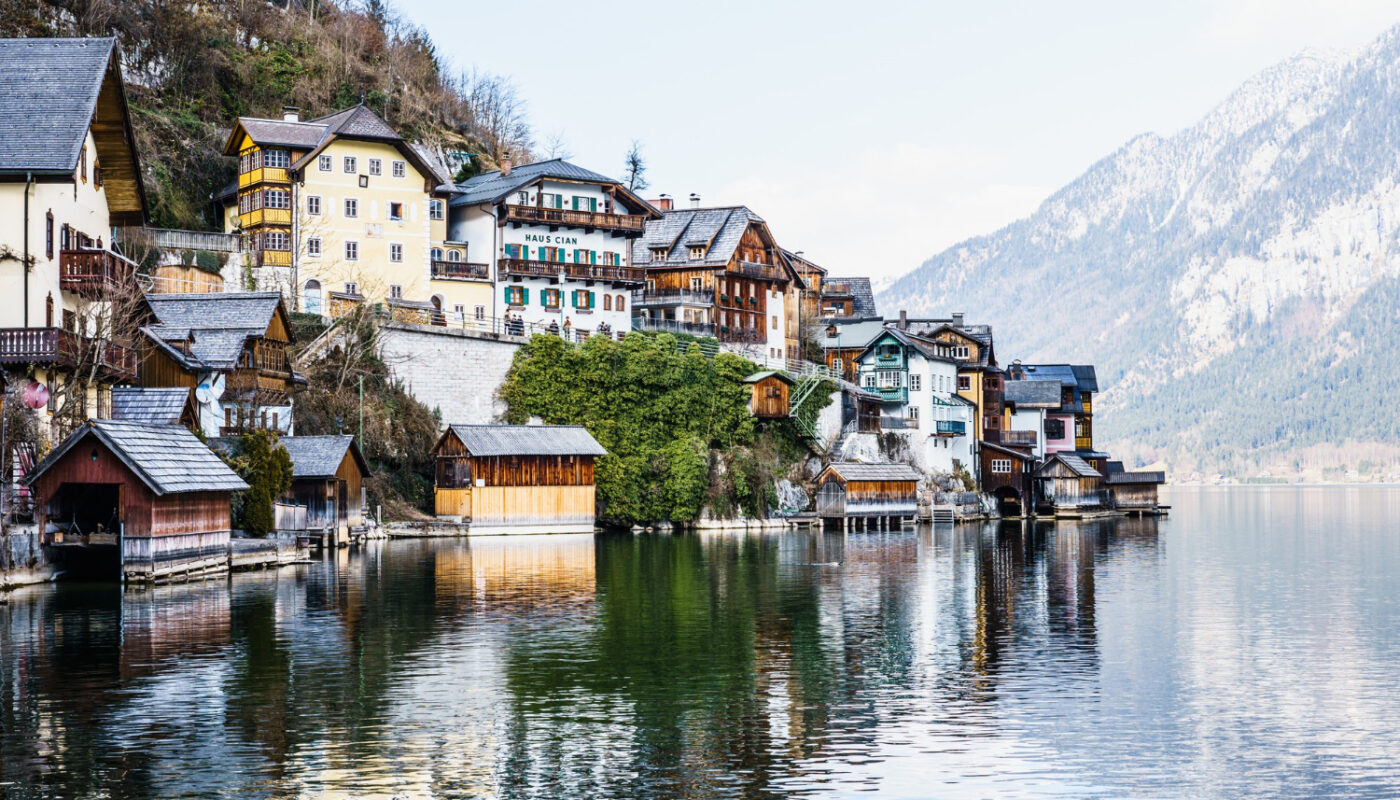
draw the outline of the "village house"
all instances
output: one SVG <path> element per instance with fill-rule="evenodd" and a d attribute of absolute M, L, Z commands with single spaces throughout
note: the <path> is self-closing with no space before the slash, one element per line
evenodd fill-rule
<path fill-rule="evenodd" d="M 466 268 L 495 274 L 493 305 L 476 300 L 470 305 L 472 320 L 499 330 L 490 317 L 511 317 L 504 331 L 518 333 L 549 329 L 579 341 L 599 332 L 619 338 L 631 329 L 631 293 L 642 285 L 644 273 L 632 263 L 631 241 L 642 234 L 646 221 L 659 217 L 659 212 L 614 179 L 557 159 L 518 166 L 505 163 L 500 170 L 480 174 L 455 186 L 448 207 L 448 229 L 453 240 L 462 243 L 473 265 Z"/>
<path fill-rule="evenodd" d="M 1056 515 L 1073 515 L 1088 510 L 1108 509 L 1110 503 L 1104 484 L 1104 475 L 1079 456 L 1070 452 L 1057 452 L 1052 454 L 1035 470 L 1034 479 L 1037 484 L 1037 496 L 1043 509 Z"/>
<path fill-rule="evenodd" d="M 1004 375 L 997 365 L 994 349 L 994 339 L 991 326 L 967 324 L 962 313 L 956 313 L 946 319 L 911 319 L 902 310 L 896 327 L 912 332 L 921 337 L 941 342 L 951 347 L 958 364 L 958 394 L 973 403 L 977 409 L 974 426 L 974 435 L 977 441 L 1003 442 L 1002 432 L 1007 423 L 1004 401 Z"/>
<path fill-rule="evenodd" d="M 112 247 L 115 228 L 144 225 L 147 205 L 114 38 L 73 39 L 0 39 L 0 235 L 0 365 L 5 383 L 27 385 L 43 405 L 39 412 L 55 440 L 89 417 L 109 415 L 112 387 L 136 378 L 136 360 L 126 316 L 136 296 L 135 265 Z"/>
<path fill-rule="evenodd" d="M 1023 449 L 1039 461 L 1046 456 L 1045 423 L 1049 412 L 1059 409 L 1061 405 L 1061 387 L 1058 381 L 1048 380 L 1009 380 L 1005 382 L 1004 395 L 1007 423 L 1001 434 L 1001 444 Z"/>
<path fill-rule="evenodd" d="M 68 570 L 108 579 L 120 576 L 127 581 L 158 581 L 177 575 L 227 570 L 231 529 L 231 494 L 250 487 L 189 430 L 177 425 L 156 425 L 110 420 L 89 420 L 47 455 L 28 479 L 36 497 L 36 512 L 42 536 Z"/>
<path fill-rule="evenodd" d="M 820 294 L 820 317 L 826 320 L 838 320 L 865 321 L 882 319 L 878 313 L 874 298 L 870 279 L 866 277 L 827 277 L 823 282 Z"/>
<path fill-rule="evenodd" d="M 141 329 L 140 383 L 146 388 L 177 387 L 193 392 L 201 431 L 208 437 L 240 434 L 257 428 L 285 434 L 291 434 L 293 394 L 305 386 L 305 380 L 294 372 L 287 353 L 295 337 L 281 295 L 275 292 L 241 293 L 146 295 L 153 322 Z"/>
<path fill-rule="evenodd" d="M 410 322 L 443 322 L 431 312 L 433 257 L 440 250 L 466 251 L 434 238 L 434 220 L 445 216 L 443 179 L 420 152 L 362 103 L 324 117 L 302 121 L 298 109 L 288 106 L 280 119 L 241 117 L 235 122 L 223 152 L 238 159 L 238 178 L 214 198 L 223 209 L 226 231 L 243 236 L 246 266 L 254 277 L 254 290 L 283 292 L 298 311 L 337 317 L 362 302 L 385 303 Z M 454 282 L 442 288 L 460 303 L 459 293 Z M 242 275 L 225 276 L 230 285 L 244 286 Z M 488 288 L 472 296 L 489 296 Z"/>
<path fill-rule="evenodd" d="M 1161 510 L 1158 497 L 1158 487 L 1165 483 L 1165 473 L 1158 471 L 1145 471 L 1129 472 L 1125 470 L 1122 462 L 1109 460 L 1107 464 L 1107 471 L 1103 478 L 1109 494 L 1109 498 L 1114 508 L 1132 514 L 1154 514 Z"/>
<path fill-rule="evenodd" d="M 790 391 L 795 381 L 784 372 L 772 371 L 764 371 L 745 377 L 744 382 L 750 386 L 751 394 L 749 406 L 751 414 L 760 419 L 775 419 L 786 418 L 790 412 Z"/>
<path fill-rule="evenodd" d="M 883 319 L 860 320 L 837 318 L 822 320 L 820 344 L 822 348 L 825 366 L 834 374 L 845 380 L 857 381 L 859 370 L 855 360 L 872 340 L 886 329 Z"/>
<path fill-rule="evenodd" d="M 982 492 L 995 498 L 1000 515 L 1009 517 L 1033 514 L 1035 509 L 1035 469 L 1040 463 L 1038 458 L 1028 452 L 1027 448 L 1011 447 L 983 441 L 978 444 L 980 464 L 979 485 Z"/>
<path fill-rule="evenodd" d="M 801 287 L 798 303 L 788 310 L 790 314 L 795 314 L 797 324 L 814 324 L 821 316 L 821 296 L 822 288 L 828 272 L 825 268 L 806 258 L 802 251 L 793 252 L 784 248 L 782 252 L 800 279 Z"/>
<path fill-rule="evenodd" d="M 661 217 L 648 222 L 644 235 L 633 243 L 633 263 L 645 267 L 646 288 L 636 296 L 634 326 L 647 329 L 716 337 L 725 349 L 771 367 L 782 368 L 788 359 L 800 358 L 800 305 L 804 284 L 763 220 L 746 207 L 701 208 L 695 196 L 696 207 L 684 210 L 666 209 Z"/>
<path fill-rule="evenodd" d="M 1047 409 L 1044 425 L 1044 448 L 1046 455 L 1062 452 L 1073 452 L 1101 473 L 1106 472 L 1108 455 L 1095 449 L 1093 438 L 1093 395 L 1099 391 L 1094 365 L 1048 364 L 1034 365 L 1015 362 L 1008 371 L 1008 381 L 1050 381 L 1058 383 L 1060 390 L 1060 400 L 1057 408 Z"/>
<path fill-rule="evenodd" d="M 505 425 L 449 425 L 433 448 L 436 465 L 435 514 L 440 518 L 469 523 L 470 535 L 593 532 L 596 518 L 594 462 L 607 453 L 582 426 Z"/>
<path fill-rule="evenodd" d="M 330 535 L 330 540 L 321 542 L 329 546 L 348 543 L 351 532 L 365 526 L 365 482 L 370 473 L 368 465 L 351 435 L 325 435 L 321 436 L 290 436 L 280 438 L 279 444 L 290 456 L 293 466 L 292 485 L 280 501 L 299 510 L 298 530 Z"/>
<path fill-rule="evenodd" d="M 957 394 L 958 365 L 951 346 L 911 335 L 896 328 L 885 328 L 871 340 L 856 358 L 860 388 L 882 398 L 881 431 L 897 433 L 907 439 L 911 453 L 923 469 L 944 473 L 955 473 L 963 469 L 973 470 L 973 439 L 969 432 L 974 408 Z"/>
<path fill-rule="evenodd" d="M 914 520 L 918 513 L 918 487 L 921 477 L 918 471 L 905 464 L 836 462 L 828 465 L 818 477 L 815 503 L 816 515 L 825 522 L 848 526 L 853 522 L 863 528 L 899 527 Z"/>

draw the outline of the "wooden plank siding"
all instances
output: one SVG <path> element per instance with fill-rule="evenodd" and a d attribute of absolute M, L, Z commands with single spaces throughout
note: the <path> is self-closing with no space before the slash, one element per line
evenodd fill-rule
<path fill-rule="evenodd" d="M 570 455 L 472 456 L 457 436 L 449 430 L 436 447 L 435 514 L 440 517 L 458 518 L 471 524 L 473 532 L 548 532 L 552 530 L 591 530 L 596 517 L 596 505 L 594 457 L 590 455 Z"/>
<path fill-rule="evenodd" d="M 828 473 L 821 481 L 817 494 L 817 515 L 821 517 L 896 516 L 913 516 L 917 514 L 917 482 L 910 480 L 860 481 L 845 481 L 833 473 Z"/>
<path fill-rule="evenodd" d="M 790 409 L 790 392 L 788 382 L 773 374 L 751 384 L 751 398 L 750 409 L 752 414 L 761 419 L 772 419 L 788 417 Z"/>

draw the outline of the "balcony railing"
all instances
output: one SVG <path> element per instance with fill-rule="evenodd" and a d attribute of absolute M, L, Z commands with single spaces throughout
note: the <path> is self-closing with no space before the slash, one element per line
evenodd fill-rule
<path fill-rule="evenodd" d="M 942 420 L 936 420 L 936 434 L 940 436 L 961 436 L 966 435 L 966 425 L 965 421 Z"/>
<path fill-rule="evenodd" d="M 682 290 L 662 290 L 658 291 L 633 291 L 632 296 L 633 307 L 670 306 L 678 305 L 709 306 L 715 303 L 715 295 L 708 291 Z"/>
<path fill-rule="evenodd" d="M 884 403 L 905 403 L 908 399 L 908 391 L 906 387 L 875 387 L 863 386 L 862 388 L 869 392 L 879 395 Z"/>
<path fill-rule="evenodd" d="M 65 290 L 77 293 L 87 297 L 97 297 L 117 290 L 131 283 L 135 274 L 136 264 L 128 259 L 106 250 L 90 249 L 71 249 L 62 251 L 60 255 L 60 271 L 61 287 Z"/>
<path fill-rule="evenodd" d="M 642 232 L 645 222 L 645 217 L 638 215 L 631 215 L 516 205 L 506 205 L 506 218 L 508 222 L 578 227 L 589 229 L 602 229 L 634 232 Z"/>
<path fill-rule="evenodd" d="M 1081 451 L 1089 451 L 1093 449 L 1092 437 L 1087 437 L 1077 436 L 1075 439 L 1075 449 Z"/>
<path fill-rule="evenodd" d="M 746 277 L 770 280 L 776 280 L 780 278 L 780 274 L 776 266 L 741 261 L 731 265 L 728 271 Z"/>
<path fill-rule="evenodd" d="M 435 260 L 431 261 L 431 277 L 435 280 L 465 280 L 478 281 L 490 279 L 490 269 L 488 264 Z"/>
<path fill-rule="evenodd" d="M 565 263 L 565 276 L 574 279 L 615 281 L 616 282 L 643 283 L 645 279 L 645 269 L 612 265 L 579 264 Z"/>
<path fill-rule="evenodd" d="M 633 316 L 632 321 L 632 328 L 639 330 L 686 334 L 705 337 L 715 337 L 715 326 L 711 323 L 693 322 L 677 320 L 660 319 L 647 316 Z"/>
<path fill-rule="evenodd" d="M 18 328 L 0 329 L 0 364 L 35 364 L 74 368 L 92 364 L 94 359 L 106 377 L 134 378 L 137 371 L 137 355 L 131 347 L 108 341 L 85 338 L 76 333 L 58 328 Z"/>
<path fill-rule="evenodd" d="M 881 428 L 885 430 L 896 430 L 919 429 L 919 419 L 914 417 L 894 416 L 881 416 L 880 421 Z"/>
<path fill-rule="evenodd" d="M 505 258 L 498 261 L 498 271 L 510 275 L 555 278 L 559 278 L 564 266 L 562 263 L 538 261 L 514 258 Z"/>
<path fill-rule="evenodd" d="M 1002 430 L 1000 435 L 1001 437 L 1001 444 L 1012 446 L 1021 446 L 1034 447 L 1037 443 L 1038 439 L 1038 435 L 1037 431 L 1031 430 Z"/>
<path fill-rule="evenodd" d="M 291 251 L 277 250 L 261 250 L 248 253 L 248 263 L 255 267 L 287 267 L 291 265 Z"/>
<path fill-rule="evenodd" d="M 151 229 L 155 245 L 162 250 L 193 250 L 219 252 L 239 252 L 242 248 L 242 237 L 236 234 L 203 231 Z"/>

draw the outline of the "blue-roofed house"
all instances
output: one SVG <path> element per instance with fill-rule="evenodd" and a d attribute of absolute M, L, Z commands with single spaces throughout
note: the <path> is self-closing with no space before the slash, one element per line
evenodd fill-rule
<path fill-rule="evenodd" d="M 642 235 L 646 221 L 661 217 L 659 212 L 617 180 L 558 158 L 484 173 L 451 187 L 447 226 L 450 241 L 463 246 L 471 262 L 478 263 L 494 277 L 493 317 L 511 317 L 507 331 L 518 333 L 551 330 L 578 340 L 600 333 L 619 337 L 631 328 L 631 293 L 642 286 L 645 274 L 633 264 L 630 242 Z M 435 272 L 433 284 L 436 293 L 446 277 Z"/>
<path fill-rule="evenodd" d="M 1095 449 L 1093 438 L 1093 397 L 1099 390 L 1095 367 L 1090 365 L 1054 364 L 1023 364 L 1015 361 L 1007 371 L 1008 384 L 1013 381 L 1053 381 L 1058 383 L 1061 392 L 1058 406 L 1046 410 L 1044 448 L 1047 455 L 1060 452 L 1073 452 L 1100 472 L 1106 471 L 1108 455 Z"/>

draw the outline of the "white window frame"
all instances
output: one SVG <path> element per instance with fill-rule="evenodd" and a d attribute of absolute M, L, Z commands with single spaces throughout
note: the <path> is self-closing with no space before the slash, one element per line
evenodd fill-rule
<path fill-rule="evenodd" d="M 443 220 L 445 217 L 445 204 L 443 200 L 439 199 L 430 199 L 429 204 L 430 219 L 435 220 Z"/>
<path fill-rule="evenodd" d="M 358 284 L 357 282 L 346 282 L 345 287 L 345 293 L 349 295 L 355 296 L 359 295 Z"/>
<path fill-rule="evenodd" d="M 333 171 L 333 157 L 327 154 L 323 154 L 318 157 L 318 165 L 319 171 L 325 172 L 329 172 Z"/>
<path fill-rule="evenodd" d="M 308 215 L 319 216 L 322 212 L 322 198 L 319 196 L 307 196 L 307 211 Z"/>
<path fill-rule="evenodd" d="M 342 163 L 343 165 L 343 172 L 346 174 L 357 174 L 357 157 L 348 155 L 343 157 Z"/>
<path fill-rule="evenodd" d="M 358 198 L 346 198 L 344 201 L 344 216 L 348 219 L 358 219 Z"/>
<path fill-rule="evenodd" d="M 404 245 L 400 243 L 390 243 L 389 248 L 389 261 L 392 263 L 403 263 Z"/>
<path fill-rule="evenodd" d="M 922 376 L 916 373 L 911 373 L 909 379 L 910 383 L 909 387 L 910 391 L 921 391 Z"/>
<path fill-rule="evenodd" d="M 406 177 L 406 162 L 401 160 L 394 160 L 391 165 L 392 173 L 392 177 L 397 178 L 401 178 Z"/>
<path fill-rule="evenodd" d="M 347 261 L 358 261 L 358 242 L 354 240 L 347 240 L 345 243 L 345 257 Z"/>
<path fill-rule="evenodd" d="M 402 202 L 394 201 L 390 201 L 388 204 L 388 216 L 390 221 L 401 221 L 404 217 L 404 208 Z M 398 208 L 398 214 L 393 213 L 396 205 Z"/>
<path fill-rule="evenodd" d="M 391 299 L 403 299 L 403 289 L 402 285 L 393 284 L 390 287 L 389 295 Z"/>
<path fill-rule="evenodd" d="M 307 253 L 309 257 L 320 257 L 322 254 L 322 241 L 320 237 L 309 237 L 307 240 Z"/>
<path fill-rule="evenodd" d="M 993 458 L 990 463 L 991 471 L 992 474 L 1004 474 L 1009 475 L 1012 471 L 1012 459 L 999 459 Z"/>
<path fill-rule="evenodd" d="M 376 158 L 368 158 L 368 174 L 372 176 L 378 176 L 382 175 L 382 159 Z"/>

